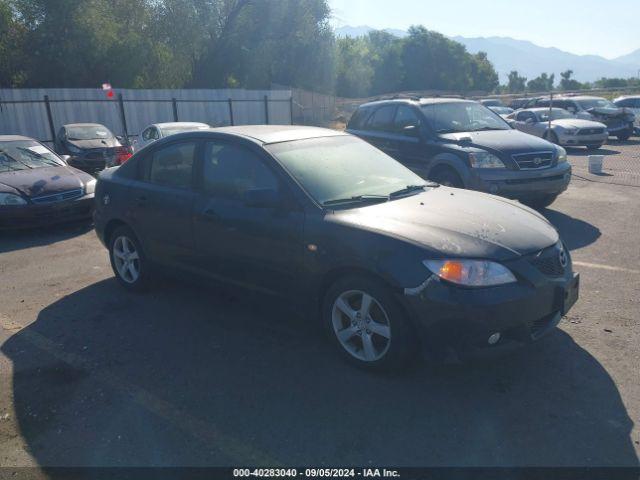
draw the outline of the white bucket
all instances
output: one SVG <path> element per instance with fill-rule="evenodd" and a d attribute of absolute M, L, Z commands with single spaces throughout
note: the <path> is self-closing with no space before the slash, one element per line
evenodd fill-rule
<path fill-rule="evenodd" d="M 603 165 L 604 155 L 589 155 L 589 173 L 596 174 L 601 174 Z"/>

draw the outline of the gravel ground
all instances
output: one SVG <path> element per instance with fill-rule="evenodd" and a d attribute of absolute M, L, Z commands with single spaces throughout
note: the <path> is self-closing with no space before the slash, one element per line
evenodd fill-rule
<path fill-rule="evenodd" d="M 583 174 L 588 180 L 575 178 L 568 190 L 545 214 L 562 233 L 582 277 L 581 298 L 557 331 L 535 345 L 508 357 L 461 366 L 420 365 L 401 375 L 371 375 L 345 365 L 315 329 L 271 299 L 242 292 L 171 281 L 154 292 L 138 296 L 125 293 L 114 281 L 105 251 L 89 227 L 76 226 L 0 235 L 0 466 L 72 466 L 345 465 L 422 466 L 426 465 L 531 466 L 637 466 L 640 449 L 640 334 L 639 323 L 640 301 L 640 188 L 602 183 Z M 576 155 L 571 158 L 578 172 L 584 157 Z"/>

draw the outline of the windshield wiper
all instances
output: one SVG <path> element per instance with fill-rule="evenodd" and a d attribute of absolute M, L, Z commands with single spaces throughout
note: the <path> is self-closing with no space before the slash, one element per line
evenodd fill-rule
<path fill-rule="evenodd" d="M 327 200 L 322 203 L 323 206 L 327 206 L 343 204 L 354 203 L 359 203 L 375 201 L 385 201 L 385 202 L 389 200 L 389 196 L 385 195 L 369 194 L 365 194 L 363 195 L 359 195 L 347 198 Z"/>
<path fill-rule="evenodd" d="M 472 130 L 470 130 L 475 132 L 480 131 L 487 131 L 502 130 L 506 130 L 502 128 L 493 127 L 485 126 L 480 128 Z"/>
<path fill-rule="evenodd" d="M 16 147 L 17 150 L 23 151 L 29 155 L 30 155 L 37 158 L 47 164 L 53 166 L 59 166 L 59 164 L 53 160 L 46 157 L 42 155 L 27 148 L 21 147 Z M 29 167 L 32 168 L 37 168 L 35 167 Z"/>
<path fill-rule="evenodd" d="M 413 185 L 409 185 L 402 189 L 390 193 L 389 197 L 392 198 L 412 193 L 418 191 L 423 191 L 425 187 L 430 186 L 437 186 L 437 184 L 431 184 L 425 183 L 427 184 Z"/>

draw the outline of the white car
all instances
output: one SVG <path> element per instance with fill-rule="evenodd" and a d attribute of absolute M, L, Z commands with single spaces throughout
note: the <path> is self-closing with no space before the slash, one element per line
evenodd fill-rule
<path fill-rule="evenodd" d="M 606 141 L 609 135 L 606 125 L 602 123 L 578 118 L 566 110 L 558 108 L 551 109 L 538 107 L 529 109 L 518 110 L 506 117 L 508 123 L 513 127 L 525 133 L 541 137 L 561 146 L 584 146 L 591 150 L 595 150 L 601 147 Z M 551 114 L 551 122 L 548 121 Z"/>
<path fill-rule="evenodd" d="M 627 108 L 632 111 L 635 115 L 634 129 L 636 134 L 640 135 L 640 95 L 635 95 L 631 96 L 623 96 L 616 99 L 612 102 L 618 107 Z"/>
<path fill-rule="evenodd" d="M 148 145 L 160 139 L 174 134 L 197 130 L 204 130 L 212 128 L 208 125 L 203 123 L 193 122 L 170 122 L 168 123 L 159 123 L 150 125 L 145 128 L 134 142 L 132 146 L 134 151 L 139 150 Z"/>

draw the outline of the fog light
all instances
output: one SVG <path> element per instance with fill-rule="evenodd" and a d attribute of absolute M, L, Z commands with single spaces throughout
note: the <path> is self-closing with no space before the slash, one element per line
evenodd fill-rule
<path fill-rule="evenodd" d="M 501 334 L 499 332 L 491 335 L 488 339 L 488 344 L 490 345 L 494 345 L 499 342 L 500 338 L 501 338 Z"/>

